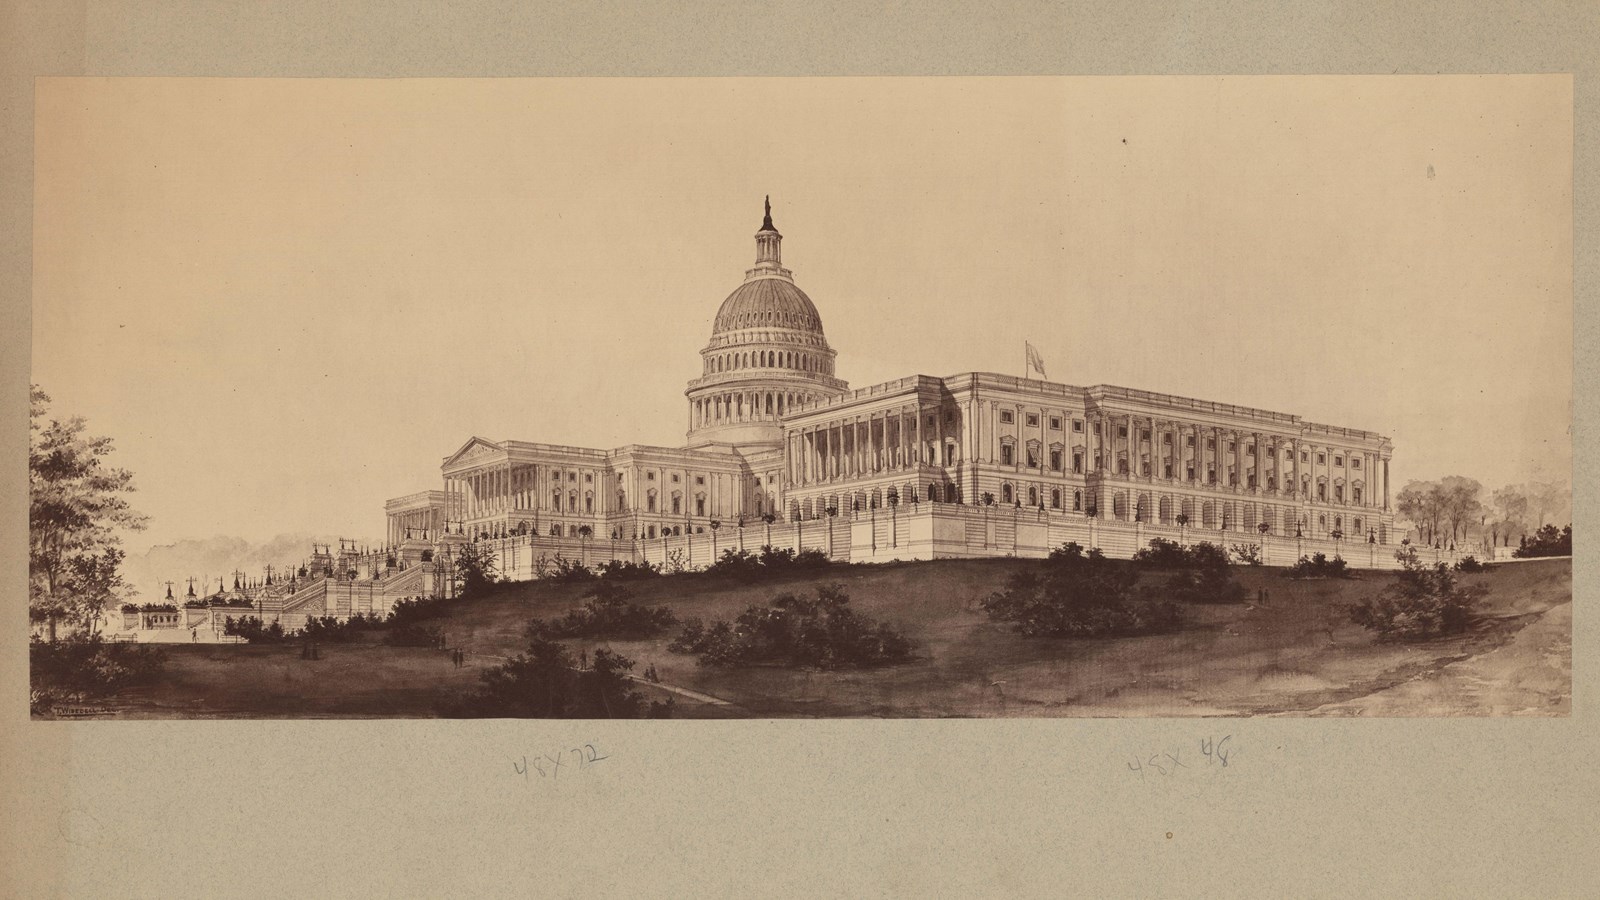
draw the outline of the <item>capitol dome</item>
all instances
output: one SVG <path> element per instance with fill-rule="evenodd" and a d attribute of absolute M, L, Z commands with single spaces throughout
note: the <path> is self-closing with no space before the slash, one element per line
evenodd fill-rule
<path fill-rule="evenodd" d="M 822 334 L 820 317 L 810 298 L 790 280 L 776 277 L 762 277 L 746 281 L 731 293 L 719 309 L 715 320 L 714 333 L 765 326 L 790 328 Z"/>
<path fill-rule="evenodd" d="M 757 255 L 755 266 L 745 272 L 745 280 L 722 302 L 714 321 L 710 341 L 702 351 L 703 375 L 689 383 L 686 393 L 690 401 L 689 446 L 722 443 L 738 446 L 779 444 L 782 438 L 781 418 L 792 408 L 842 395 L 849 386 L 834 376 L 835 353 L 827 343 L 816 306 L 781 263 L 781 235 L 773 225 L 769 201 L 761 229 L 756 233 Z"/>

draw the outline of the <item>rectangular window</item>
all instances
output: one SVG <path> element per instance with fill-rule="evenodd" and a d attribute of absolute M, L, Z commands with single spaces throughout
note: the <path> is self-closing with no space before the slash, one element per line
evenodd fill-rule
<path fill-rule="evenodd" d="M 953 444 L 946 444 L 944 450 L 944 465 L 947 466 L 953 465 L 954 450 L 955 448 Z"/>
<path fill-rule="evenodd" d="M 1326 484 L 1319 482 L 1317 486 L 1317 499 L 1321 501 L 1326 501 Z"/>
<path fill-rule="evenodd" d="M 1362 461 L 1360 457 L 1351 457 L 1351 466 L 1354 468 L 1361 468 L 1362 464 Z"/>
<path fill-rule="evenodd" d="M 1028 414 L 1026 417 L 1026 423 L 1028 427 L 1037 427 L 1039 423 L 1039 416 L 1036 414 Z"/>
<path fill-rule="evenodd" d="M 1128 474 L 1129 468 L 1127 459 L 1123 458 L 1118 460 L 1118 474 Z"/>
<path fill-rule="evenodd" d="M 1149 429 L 1140 429 L 1140 440 L 1148 442 L 1151 436 Z"/>
<path fill-rule="evenodd" d="M 1170 480 L 1173 476 L 1173 465 L 1169 462 L 1164 465 L 1164 477 Z"/>
<path fill-rule="evenodd" d="M 672 511 L 675 515 L 681 513 L 681 498 L 674 495 L 672 503 Z"/>
<path fill-rule="evenodd" d="M 569 482 L 576 482 L 578 476 L 573 472 L 568 472 L 568 478 Z"/>
<path fill-rule="evenodd" d="M 696 515 L 701 516 L 705 516 L 705 502 L 703 498 L 696 498 Z"/>
<path fill-rule="evenodd" d="M 647 480 L 652 481 L 656 480 L 656 474 L 653 470 L 647 473 Z"/>
<path fill-rule="evenodd" d="M 1026 452 L 1027 467 L 1032 468 L 1038 468 L 1039 466 L 1037 451 L 1030 447 Z"/>
<path fill-rule="evenodd" d="M 1173 443 L 1173 435 L 1169 432 L 1163 434 L 1163 444 L 1166 446 L 1171 446 Z"/>
<path fill-rule="evenodd" d="M 1122 438 L 1126 438 L 1128 435 L 1128 430 L 1127 426 L 1118 426 L 1117 437 Z"/>
<path fill-rule="evenodd" d="M 1229 441 L 1227 447 L 1228 451 L 1232 452 L 1236 450 L 1236 443 L 1232 441 Z"/>
<path fill-rule="evenodd" d="M 1207 449 L 1216 450 L 1216 440 L 1213 438 L 1208 438 L 1206 443 Z"/>
<path fill-rule="evenodd" d="M 1055 471 L 1061 471 L 1062 467 L 1062 451 L 1058 449 L 1052 449 L 1050 452 L 1050 468 Z"/>
<path fill-rule="evenodd" d="M 1301 462 L 1309 462 L 1309 451 L 1301 451 Z"/>
<path fill-rule="evenodd" d="M 1101 433 L 1101 423 L 1096 422 L 1093 427 L 1093 433 L 1098 437 Z"/>
<path fill-rule="evenodd" d="M 1076 433 L 1082 433 L 1083 429 L 1083 424 L 1082 420 L 1073 420 L 1073 431 Z"/>
<path fill-rule="evenodd" d="M 1343 467 L 1344 461 L 1342 456 L 1336 456 L 1334 459 L 1334 465 L 1337 467 Z"/>
<path fill-rule="evenodd" d="M 1082 461 L 1082 453 L 1073 453 L 1073 472 L 1081 474 L 1083 470 Z"/>
<path fill-rule="evenodd" d="M 1317 457 L 1317 463 L 1320 465 L 1325 464 L 1326 460 L 1326 454 L 1318 452 Z"/>
<path fill-rule="evenodd" d="M 1002 444 L 1001 449 L 1001 462 L 1005 465 L 1010 465 L 1014 464 L 1014 447 L 1010 444 Z"/>
<path fill-rule="evenodd" d="M 1214 466 L 1208 466 L 1208 481 L 1213 484 L 1216 483 L 1217 479 L 1216 471 Z"/>
<path fill-rule="evenodd" d="M 696 476 L 696 484 L 704 486 L 705 482 L 705 476 Z"/>
<path fill-rule="evenodd" d="M 1195 437 L 1191 435 L 1186 437 L 1185 442 L 1186 446 L 1191 448 L 1195 446 Z"/>
<path fill-rule="evenodd" d="M 1362 502 L 1362 488 L 1358 486 L 1352 488 L 1353 501 L 1358 504 Z"/>
<path fill-rule="evenodd" d="M 1051 417 L 1049 427 L 1053 430 L 1062 430 L 1062 421 L 1060 417 Z"/>
<path fill-rule="evenodd" d="M 1343 501 L 1343 485 L 1335 485 L 1335 500 L 1341 502 Z"/>
<path fill-rule="evenodd" d="M 1000 422 L 1003 424 L 1012 424 L 1014 421 L 1014 413 L 1009 410 L 1002 410 L 1000 413 Z"/>

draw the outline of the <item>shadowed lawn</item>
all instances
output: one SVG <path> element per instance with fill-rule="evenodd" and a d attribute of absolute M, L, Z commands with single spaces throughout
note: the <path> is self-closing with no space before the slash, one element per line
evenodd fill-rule
<path fill-rule="evenodd" d="M 1184 626 L 1175 633 L 1125 638 L 1068 639 L 1026 638 L 987 618 L 977 602 L 1001 586 L 1011 572 L 1034 561 L 986 559 L 838 568 L 754 585 L 694 574 L 629 583 L 637 603 L 670 606 L 681 618 L 730 618 L 785 591 L 801 592 L 827 580 L 842 583 L 857 611 L 901 628 L 918 643 L 914 662 L 880 669 L 828 672 L 762 667 L 711 669 L 666 649 L 676 631 L 645 641 L 569 641 L 575 652 L 605 646 L 636 660 L 635 674 L 654 664 L 663 682 L 730 701 L 734 710 L 677 696 L 679 716 L 1009 716 L 1246 715 L 1272 713 L 1350 714 L 1337 706 L 1436 673 L 1456 662 L 1496 650 L 1544 613 L 1570 601 L 1570 561 L 1544 560 L 1504 565 L 1487 574 L 1462 576 L 1463 583 L 1486 583 L 1482 623 L 1469 634 L 1430 641 L 1383 642 L 1349 621 L 1345 606 L 1379 591 L 1393 576 L 1365 571 L 1355 580 L 1294 582 L 1274 568 L 1238 568 L 1251 602 L 1224 606 L 1184 606 Z M 458 671 L 441 651 L 376 645 L 323 645 L 323 661 L 300 661 L 297 643 L 280 647 L 176 646 L 163 683 L 123 697 L 127 715 L 430 716 L 437 692 L 469 688 L 490 658 Z M 489 597 L 460 603 L 442 623 L 452 643 L 482 654 L 513 656 L 523 645 L 522 629 L 532 617 L 553 618 L 582 603 L 584 585 L 514 584 Z M 1392 699 L 1379 709 L 1384 715 L 1481 714 L 1469 701 L 1442 702 L 1436 690 L 1409 704 Z M 1543 678 L 1537 710 L 1566 714 L 1571 677 Z M 1271 592 L 1267 605 L 1254 602 L 1261 587 Z M 1164 582 L 1166 573 L 1147 573 L 1145 578 Z"/>

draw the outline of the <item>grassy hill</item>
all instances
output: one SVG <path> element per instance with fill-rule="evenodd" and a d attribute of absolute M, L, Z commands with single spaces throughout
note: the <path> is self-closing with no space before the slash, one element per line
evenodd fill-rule
<path fill-rule="evenodd" d="M 1185 606 L 1185 626 L 1171 634 L 1111 639 L 1028 639 L 987 618 L 977 603 L 1029 560 L 985 559 L 845 567 L 751 585 L 695 573 L 630 584 L 638 603 L 669 606 L 682 618 L 733 618 L 748 606 L 829 581 L 843 585 L 858 611 L 899 626 L 918 643 L 917 658 L 908 664 L 866 671 L 819 672 L 760 667 L 718 670 L 666 650 L 672 634 L 645 641 L 572 641 L 574 652 L 606 646 L 637 661 L 636 673 L 653 663 L 663 683 L 727 702 L 720 706 L 677 693 L 680 716 L 1178 716 L 1289 713 L 1339 705 L 1438 673 L 1443 668 L 1504 646 L 1523 627 L 1571 600 L 1569 560 L 1541 560 L 1510 564 L 1462 580 L 1487 584 L 1483 621 L 1468 635 L 1409 643 L 1383 642 L 1350 621 L 1344 607 L 1379 590 L 1393 576 L 1369 572 L 1354 580 L 1294 582 L 1275 568 L 1241 568 L 1238 573 L 1253 602 L 1234 606 Z M 587 587 L 537 582 L 509 585 L 489 597 L 458 603 L 441 622 L 452 645 L 471 649 L 475 666 L 456 670 L 442 652 L 376 644 L 329 645 L 321 662 L 301 661 L 296 647 L 176 646 L 164 683 L 124 699 L 128 715 L 429 715 L 440 692 L 469 688 L 481 669 L 521 650 L 523 628 L 531 618 L 553 618 L 582 603 Z M 1409 706 L 1390 703 L 1383 712 L 1396 715 L 1472 714 L 1470 705 L 1446 703 L 1436 692 Z M 1546 689 L 1541 709 L 1555 715 L 1567 713 L 1568 689 Z M 1259 588 L 1269 591 L 1268 603 L 1254 603 Z"/>

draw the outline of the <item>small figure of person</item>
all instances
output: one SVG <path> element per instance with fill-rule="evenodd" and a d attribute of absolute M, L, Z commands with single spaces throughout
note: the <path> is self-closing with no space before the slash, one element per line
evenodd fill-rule
<path fill-rule="evenodd" d="M 191 626 L 191 642 L 197 642 L 197 626 Z"/>
<path fill-rule="evenodd" d="M 580 649 L 580 669 L 587 669 L 588 665 L 586 649 Z"/>

